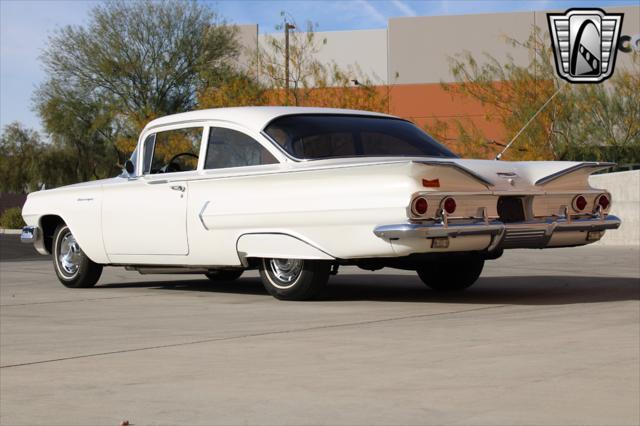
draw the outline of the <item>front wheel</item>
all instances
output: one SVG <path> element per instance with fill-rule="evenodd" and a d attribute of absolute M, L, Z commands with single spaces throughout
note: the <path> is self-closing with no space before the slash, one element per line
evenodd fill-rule
<path fill-rule="evenodd" d="M 483 269 L 484 263 L 484 259 L 471 255 L 440 262 L 434 262 L 421 266 L 417 271 L 420 278 L 427 286 L 434 290 L 442 292 L 460 291 L 469 287 L 477 281 Z"/>
<path fill-rule="evenodd" d="M 85 288 L 92 287 L 96 284 L 100 277 L 103 269 L 102 265 L 93 262 L 82 250 L 67 225 L 62 224 L 55 230 L 53 241 L 53 262 L 56 273 L 61 283 L 67 287 L 72 288 Z"/>
<path fill-rule="evenodd" d="M 260 274 L 264 287 L 271 295 L 281 300 L 308 300 L 316 297 L 326 284 L 330 275 L 331 263 L 326 261 L 318 260 L 288 259 L 262 259 L 260 266 Z"/>

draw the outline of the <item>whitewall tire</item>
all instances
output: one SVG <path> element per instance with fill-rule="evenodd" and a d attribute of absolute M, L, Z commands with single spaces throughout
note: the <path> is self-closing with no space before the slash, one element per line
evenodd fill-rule
<path fill-rule="evenodd" d="M 315 298 L 325 286 L 328 280 L 331 269 L 331 262 L 320 260 L 288 259 L 261 259 L 260 268 L 260 275 L 265 289 L 273 296 L 281 300 L 307 300 Z"/>
<path fill-rule="evenodd" d="M 102 265 L 97 264 L 90 260 L 82 250 L 70 230 L 66 224 L 60 224 L 54 233 L 52 251 L 54 267 L 57 276 L 61 283 L 67 287 L 74 288 L 83 288 L 92 287 L 96 284 L 100 277 L 103 269 Z"/>

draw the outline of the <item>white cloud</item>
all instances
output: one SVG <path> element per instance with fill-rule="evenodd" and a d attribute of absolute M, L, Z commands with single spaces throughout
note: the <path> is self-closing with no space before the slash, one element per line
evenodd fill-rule
<path fill-rule="evenodd" d="M 387 18 L 372 5 L 369 1 L 365 0 L 358 0 L 356 4 L 366 12 L 366 13 L 373 21 L 387 25 Z"/>
<path fill-rule="evenodd" d="M 393 0 L 392 2 L 394 6 L 400 10 L 406 16 L 416 16 L 417 14 L 409 5 L 404 2 L 400 0 Z"/>

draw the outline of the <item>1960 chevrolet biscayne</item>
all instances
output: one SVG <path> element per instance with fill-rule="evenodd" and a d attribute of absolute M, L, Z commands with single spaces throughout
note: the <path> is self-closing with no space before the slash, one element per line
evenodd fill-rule
<path fill-rule="evenodd" d="M 40 254 L 51 254 L 58 279 L 67 287 L 90 287 L 96 284 L 104 266 L 121 266 L 144 273 L 202 273 L 213 281 L 234 281 L 247 269 L 258 268 L 265 287 L 276 298 L 299 300 L 315 297 L 340 265 L 355 265 L 371 271 L 385 267 L 415 270 L 426 285 L 436 290 L 460 290 L 476 282 L 486 260 L 499 258 L 505 249 L 581 246 L 599 240 L 607 229 L 618 229 L 621 220 L 609 213 L 612 198 L 606 190 L 589 187 L 588 175 L 612 164 L 589 162 L 514 162 L 460 159 L 409 121 L 381 114 L 359 111 L 312 108 L 248 107 L 194 111 L 155 119 L 142 130 L 136 150 L 119 177 L 30 193 L 22 212 L 26 223 L 21 240 L 34 243 Z"/>

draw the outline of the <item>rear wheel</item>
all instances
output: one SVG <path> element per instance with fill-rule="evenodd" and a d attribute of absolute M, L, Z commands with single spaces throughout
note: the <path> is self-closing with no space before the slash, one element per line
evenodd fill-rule
<path fill-rule="evenodd" d="M 275 297 L 281 300 L 308 300 L 316 297 L 325 286 L 329 278 L 331 267 L 331 263 L 326 261 L 316 260 L 290 259 L 262 259 L 260 266 L 260 273 L 263 284 L 266 290 Z"/>
<path fill-rule="evenodd" d="M 478 256 L 470 255 L 458 258 L 426 264 L 418 268 L 417 272 L 421 280 L 429 287 L 434 290 L 442 292 L 460 291 L 469 287 L 477 281 L 483 269 L 484 264 L 484 260 Z"/>
<path fill-rule="evenodd" d="M 67 225 L 61 223 L 55 231 L 53 239 L 53 261 L 55 270 L 58 278 L 63 285 L 70 288 L 85 288 L 92 287 L 96 284 L 100 277 L 103 269 L 102 265 L 95 263 L 89 259 L 80 247 Z"/>
<path fill-rule="evenodd" d="M 216 271 L 211 271 L 205 274 L 208 279 L 214 282 L 224 282 L 233 281 L 239 278 L 243 274 L 244 270 L 220 270 Z"/>

